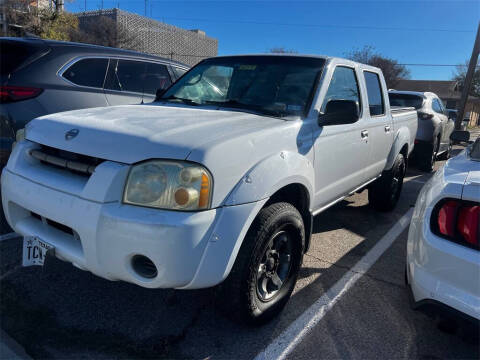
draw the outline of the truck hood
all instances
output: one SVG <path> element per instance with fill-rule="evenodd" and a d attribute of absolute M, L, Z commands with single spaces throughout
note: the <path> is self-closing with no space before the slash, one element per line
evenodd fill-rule
<path fill-rule="evenodd" d="M 237 136 L 245 135 L 284 124 L 284 120 L 236 111 L 218 110 L 214 108 L 189 107 L 181 105 L 154 105 L 131 105 L 77 110 L 44 116 L 33 120 L 27 127 L 27 139 L 44 145 L 76 153 L 129 164 L 152 158 L 186 159 L 191 151 L 210 142 L 217 142 Z M 73 129 L 77 129 L 79 134 L 68 140 L 65 133 Z"/>

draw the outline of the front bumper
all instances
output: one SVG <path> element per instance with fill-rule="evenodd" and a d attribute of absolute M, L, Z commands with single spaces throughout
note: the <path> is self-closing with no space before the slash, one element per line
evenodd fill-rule
<path fill-rule="evenodd" d="M 410 226 L 407 247 L 407 279 L 413 294 L 414 302 L 419 304 L 429 302 L 439 302 L 480 321 L 480 252 L 467 248 L 434 235 L 430 230 L 430 222 L 426 220 L 430 218 L 430 210 L 428 206 L 425 212 L 427 216 L 414 216 Z"/>
<path fill-rule="evenodd" d="M 71 263 L 80 269 L 87 270 L 105 279 L 126 281 L 148 288 L 201 288 L 215 285 L 225 279 L 233 264 L 242 241 L 252 221 L 266 200 L 241 205 L 225 207 L 199 212 L 177 212 L 126 205 L 114 200 L 112 194 L 103 196 L 102 202 L 89 199 L 97 190 L 88 183 L 96 176 L 109 177 L 100 168 L 86 184 L 77 184 L 62 178 L 60 173 L 53 179 L 47 171 L 34 164 L 28 167 L 16 166 L 23 161 L 17 161 L 20 151 L 15 151 L 1 178 L 3 207 L 9 225 L 20 235 L 34 235 L 55 246 L 57 257 Z M 136 272 L 132 264 L 132 258 L 136 255 L 144 255 L 154 263 L 157 269 L 157 277 L 147 278 Z M 73 193 L 78 188 L 83 188 L 77 194 Z M 46 185 L 49 180 L 54 186 Z M 23 173 L 18 175 L 15 170 Z"/>

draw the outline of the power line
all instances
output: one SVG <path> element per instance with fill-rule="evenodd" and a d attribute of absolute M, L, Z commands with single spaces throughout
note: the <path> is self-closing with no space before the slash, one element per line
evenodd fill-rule
<path fill-rule="evenodd" d="M 284 26 L 307 27 L 314 27 L 330 29 L 346 29 L 369 30 L 392 31 L 409 31 L 420 32 L 424 31 L 433 32 L 445 32 L 468 33 L 476 32 L 474 30 L 454 29 L 426 28 L 414 28 L 392 27 L 381 27 L 357 25 L 338 25 L 298 23 L 265 22 L 245 20 L 224 20 L 200 18 L 188 18 L 166 17 L 162 17 L 165 19 L 180 21 L 211 22 L 211 23 L 238 24 L 263 25 Z"/>

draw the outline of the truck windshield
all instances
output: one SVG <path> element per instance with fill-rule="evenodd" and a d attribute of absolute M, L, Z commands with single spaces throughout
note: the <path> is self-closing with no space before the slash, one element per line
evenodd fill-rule
<path fill-rule="evenodd" d="M 324 64 L 324 59 L 294 56 L 238 56 L 236 57 L 219 57 L 205 60 L 193 68 L 176 83 L 170 87 L 160 100 L 184 103 L 188 105 L 214 105 L 222 107 L 254 111 L 263 114 L 282 117 L 290 115 L 305 116 L 312 98 L 316 83 Z"/>
<path fill-rule="evenodd" d="M 416 109 L 420 109 L 423 105 L 423 101 L 424 99 L 420 96 L 408 94 L 389 93 L 389 97 L 390 103 L 391 106 L 412 107 Z"/>

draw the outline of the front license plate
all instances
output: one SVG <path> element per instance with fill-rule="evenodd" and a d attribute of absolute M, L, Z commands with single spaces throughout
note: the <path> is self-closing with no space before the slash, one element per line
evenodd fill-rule
<path fill-rule="evenodd" d="M 23 242 L 23 258 L 22 265 L 25 267 L 36 265 L 43 266 L 48 252 L 49 253 L 54 252 L 54 246 L 51 245 L 34 236 L 25 236 Z"/>

